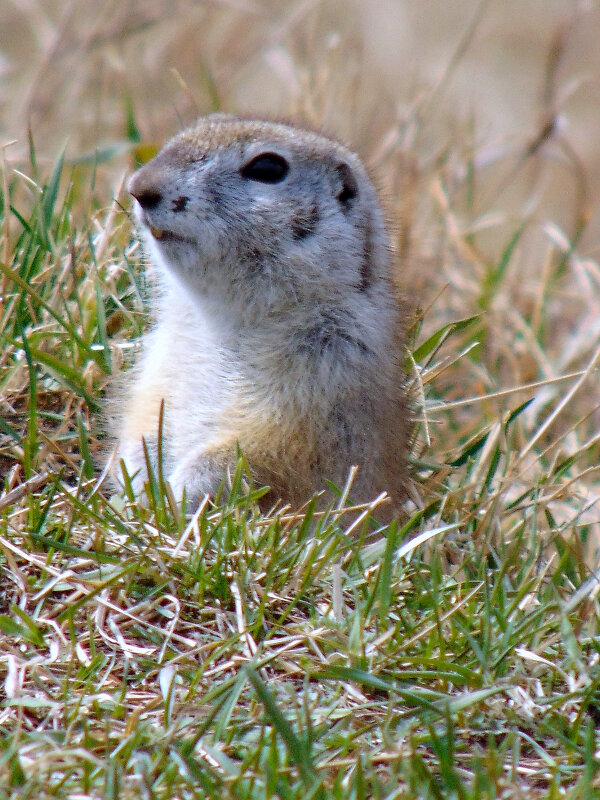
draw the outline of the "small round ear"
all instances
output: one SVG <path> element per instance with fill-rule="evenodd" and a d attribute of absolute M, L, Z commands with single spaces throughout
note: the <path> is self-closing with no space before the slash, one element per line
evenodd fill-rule
<path fill-rule="evenodd" d="M 344 210 L 349 209 L 358 194 L 358 183 L 349 165 L 344 162 L 340 162 L 336 167 L 336 172 L 339 183 L 336 197 Z"/>

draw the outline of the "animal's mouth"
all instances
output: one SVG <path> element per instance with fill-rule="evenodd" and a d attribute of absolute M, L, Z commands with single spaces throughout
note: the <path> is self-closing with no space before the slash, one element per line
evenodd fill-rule
<path fill-rule="evenodd" d="M 163 242 L 166 241 L 186 241 L 185 237 L 179 235 L 170 230 L 158 228 L 152 225 L 147 225 L 152 235 L 155 239 Z"/>
<path fill-rule="evenodd" d="M 139 223 L 152 235 L 153 239 L 162 244 L 167 242 L 180 243 L 194 243 L 191 238 L 167 228 L 159 227 L 155 224 L 156 220 L 150 220 L 150 215 L 143 210 L 139 206 L 136 209 L 136 215 Z"/>

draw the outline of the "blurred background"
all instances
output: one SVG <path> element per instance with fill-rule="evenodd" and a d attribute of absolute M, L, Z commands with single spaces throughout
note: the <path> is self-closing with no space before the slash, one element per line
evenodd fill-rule
<path fill-rule="evenodd" d="M 600 5 L 592 0 L 483 0 L 286 0 L 0 0 L 0 143 L 9 162 L 19 164 L 28 153 L 28 129 L 32 130 L 38 158 L 52 161 L 67 139 L 69 159 L 97 158 L 106 162 L 99 179 L 110 182 L 114 192 L 123 169 L 131 166 L 131 141 L 139 138 L 142 158 L 198 115 L 217 109 L 300 120 L 346 140 L 374 166 L 379 183 L 391 200 L 393 221 L 403 226 L 414 205 L 411 189 L 419 197 L 431 187 L 418 184 L 419 178 L 444 162 L 448 192 L 470 171 L 485 192 L 472 185 L 469 214 L 492 242 L 498 230 L 480 217 L 493 213 L 542 218 L 555 221 L 569 240 L 580 236 L 590 254 L 596 250 L 600 234 L 600 215 L 597 202 L 600 177 Z M 422 212 L 418 218 L 431 230 L 430 222 Z M 428 242 L 416 226 L 411 233 Z"/>
<path fill-rule="evenodd" d="M 92 201 L 78 204 L 101 232 L 113 196 L 128 204 L 122 184 L 136 163 L 151 156 L 166 139 L 201 114 L 216 110 L 296 119 L 345 140 L 366 159 L 384 199 L 395 244 L 398 280 L 413 303 L 424 309 L 420 338 L 448 322 L 478 314 L 483 321 L 466 343 L 471 356 L 441 376 L 434 370 L 427 395 L 449 400 L 537 380 L 548 380 L 583 367 L 600 341 L 600 272 L 597 261 L 600 241 L 600 4 L 589 0 L 149 0 L 0 0 L 0 143 L 9 176 L 19 169 L 30 175 L 28 130 L 32 133 L 38 163 L 47 174 L 66 140 L 68 163 L 93 175 Z M 574 409 L 586 421 L 581 437 L 596 429 L 597 402 L 588 394 Z M 528 414 L 543 414 L 562 397 L 561 383 L 552 391 L 541 391 Z M 456 423 L 468 435 L 469 419 L 463 415 Z M 505 406 L 489 406 L 492 419 Z"/>
<path fill-rule="evenodd" d="M 562 0 L 421 0 L 181 0 L 0 0 L 0 144 L 18 140 L 5 152 L 10 159 L 21 159 L 27 151 L 27 129 L 32 128 L 39 157 L 53 158 L 68 137 L 68 154 L 72 159 L 111 146 L 127 137 L 128 115 L 133 117 L 142 141 L 157 145 L 199 114 L 219 108 L 236 112 L 298 118 L 340 136 L 375 161 L 383 159 L 391 138 L 422 160 L 439 158 L 444 148 L 457 146 L 474 158 L 478 169 L 488 168 L 509 154 L 518 158 L 537 145 L 555 165 L 546 178 L 561 182 L 561 191 L 542 191 L 549 216 L 568 214 L 582 189 L 572 181 L 573 161 L 585 172 L 589 206 L 600 185 L 600 7 L 597 2 Z M 598 240 L 599 210 L 590 207 L 591 228 Z"/>
<path fill-rule="evenodd" d="M 126 137 L 131 117 L 142 140 L 156 145 L 200 114 L 217 109 L 260 115 L 294 117 L 340 136 L 375 161 L 391 138 L 421 158 L 439 158 L 443 147 L 460 146 L 471 154 L 480 170 L 511 154 L 520 158 L 536 147 L 557 163 L 546 178 L 561 182 L 561 191 L 542 191 L 550 216 L 572 212 L 577 193 L 587 192 L 591 229 L 597 234 L 600 217 L 589 196 L 597 197 L 600 183 L 600 7 L 597 2 L 562 0 L 443 0 L 286 0 L 66 0 L 0 0 L 0 145 L 17 140 L 6 152 L 10 159 L 22 159 L 27 149 L 27 129 L 31 127 L 39 157 L 52 158 L 68 138 L 68 155 L 73 158 L 111 147 Z M 573 162 L 585 176 L 586 187 L 573 185 Z"/>

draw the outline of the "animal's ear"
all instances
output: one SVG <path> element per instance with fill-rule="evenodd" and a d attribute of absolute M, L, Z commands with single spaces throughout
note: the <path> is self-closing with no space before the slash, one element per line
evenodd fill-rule
<path fill-rule="evenodd" d="M 336 177 L 336 197 L 345 212 L 352 206 L 354 201 L 358 195 L 358 183 L 350 166 L 346 162 L 341 162 L 335 167 Z"/>

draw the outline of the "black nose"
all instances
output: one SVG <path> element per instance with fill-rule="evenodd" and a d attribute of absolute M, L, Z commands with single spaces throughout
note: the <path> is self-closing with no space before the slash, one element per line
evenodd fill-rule
<path fill-rule="evenodd" d="M 154 190 L 147 190 L 138 193 L 132 192 L 131 193 L 145 210 L 149 210 L 155 208 L 160 202 L 162 198 L 160 193 Z"/>
<path fill-rule="evenodd" d="M 153 171 L 146 168 L 142 168 L 132 176 L 128 188 L 131 195 L 139 202 L 143 209 L 150 210 L 158 206 L 162 199 L 162 195 L 160 187 L 156 182 L 155 177 L 152 173 Z"/>

